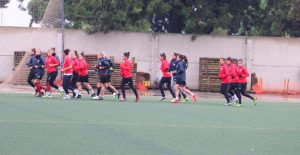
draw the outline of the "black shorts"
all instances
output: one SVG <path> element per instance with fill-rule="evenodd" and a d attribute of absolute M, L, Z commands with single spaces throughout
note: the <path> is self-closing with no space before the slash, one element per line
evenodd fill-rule
<path fill-rule="evenodd" d="M 186 86 L 186 82 L 184 81 L 176 81 L 176 84 L 180 85 L 181 87 L 185 87 Z"/>
<path fill-rule="evenodd" d="M 220 90 L 221 93 L 223 94 L 227 94 L 229 90 L 230 84 L 228 83 L 221 83 Z"/>
<path fill-rule="evenodd" d="M 107 78 L 107 76 L 100 76 L 99 78 L 99 82 L 103 84 L 108 83 Z"/>
<path fill-rule="evenodd" d="M 240 91 L 242 92 L 246 92 L 247 87 L 247 83 L 240 83 Z"/>
<path fill-rule="evenodd" d="M 44 75 L 44 71 L 35 71 L 35 79 L 42 80 Z"/>
<path fill-rule="evenodd" d="M 229 90 L 232 91 L 230 90 L 240 89 L 240 83 L 239 83 L 233 82 L 235 83 L 230 83 Z"/>
<path fill-rule="evenodd" d="M 47 82 L 51 82 L 55 81 L 58 74 L 58 73 L 59 72 L 55 71 L 51 73 L 48 73 L 47 78 Z"/>
<path fill-rule="evenodd" d="M 107 83 L 111 82 L 111 75 L 107 75 Z"/>
<path fill-rule="evenodd" d="M 41 74 L 35 74 L 35 79 L 42 80 L 43 79 L 43 75 Z"/>
<path fill-rule="evenodd" d="M 84 82 L 87 83 L 89 82 L 88 78 L 89 80 L 89 76 L 87 75 L 84 76 L 80 76 L 79 78 L 79 82 L 84 83 Z"/>

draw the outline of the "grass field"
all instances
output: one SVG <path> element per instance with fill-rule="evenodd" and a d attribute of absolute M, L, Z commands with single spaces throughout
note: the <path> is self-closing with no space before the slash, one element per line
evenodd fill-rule
<path fill-rule="evenodd" d="M 157 102 L 158 97 L 142 97 L 141 102 L 137 104 L 133 102 L 122 103 L 110 101 L 110 97 L 105 97 L 106 101 L 92 101 L 87 98 L 79 100 L 66 101 L 56 98 L 47 99 L 34 97 L 28 94 L 0 94 L 0 155 L 26 155 L 43 154 L 56 155 L 61 154 L 65 155 L 86 154 L 129 155 L 187 155 L 191 154 L 200 155 L 263 155 L 269 154 L 274 155 L 300 155 L 300 104 L 295 103 L 271 102 L 259 102 L 257 106 L 246 100 L 244 108 L 223 107 L 223 100 L 217 99 L 200 99 L 199 103 L 174 105 L 167 102 Z M 133 97 L 128 100 L 133 101 Z"/>

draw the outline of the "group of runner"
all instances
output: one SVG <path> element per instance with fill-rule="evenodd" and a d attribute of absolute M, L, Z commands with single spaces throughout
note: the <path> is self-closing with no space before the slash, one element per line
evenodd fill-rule
<path fill-rule="evenodd" d="M 76 50 L 72 51 L 71 56 L 69 55 L 71 51 L 68 49 L 64 50 L 64 59 L 61 65 L 59 60 L 54 47 L 47 51 L 47 57 L 44 59 L 41 54 L 41 50 L 37 49 L 31 49 L 31 58 L 28 63 L 30 70 L 28 78 L 28 82 L 35 90 L 36 96 L 45 97 L 52 97 L 52 88 L 59 90 L 64 99 L 81 98 L 82 85 L 84 85 L 86 90 L 94 100 L 102 100 L 106 89 L 110 91 L 113 96 L 113 100 L 118 99 L 121 101 L 126 101 L 125 85 L 128 84 L 137 98 L 134 100 L 138 103 L 140 99 L 137 91 L 133 84 L 132 73 L 133 68 L 132 64 L 129 60 L 130 52 L 123 53 L 123 63 L 120 64 L 120 74 L 122 77 L 120 87 L 122 94 L 122 98 L 120 98 L 121 95 L 115 87 L 111 83 L 111 75 L 116 65 L 108 58 L 104 52 L 99 52 L 97 62 L 95 69 L 98 73 L 99 79 L 97 83 L 97 93 L 95 93 L 93 88 L 89 83 L 89 79 L 88 70 L 89 66 L 85 59 L 83 52 L 79 54 Z M 165 52 L 160 54 L 161 65 L 160 69 L 163 75 L 159 83 L 159 87 L 162 97 L 160 101 L 167 99 L 164 92 L 163 86 L 165 83 L 173 98 L 171 101 L 173 103 L 186 102 L 189 100 L 186 94 L 191 95 L 195 103 L 197 102 L 197 96 L 186 87 L 186 71 L 188 67 L 188 60 L 185 55 L 173 52 L 172 54 L 170 64 L 167 60 Z M 241 59 L 237 61 L 238 67 L 230 57 L 226 59 L 222 58 L 220 60 L 220 69 L 218 77 L 220 79 L 221 85 L 220 91 L 224 96 L 227 102 L 223 105 L 229 106 L 235 103 L 239 107 L 243 106 L 242 101 L 242 95 L 253 100 L 255 105 L 257 99 L 246 93 L 247 81 L 249 74 Z M 60 64 L 60 70 L 63 74 L 62 88 L 55 84 Z M 47 79 L 46 86 L 42 86 L 41 81 L 45 73 L 45 69 L 47 74 Z M 69 91 L 73 93 L 72 97 L 69 95 Z"/>
<path fill-rule="evenodd" d="M 171 56 L 171 60 L 169 64 L 167 60 L 165 53 L 160 54 L 161 66 L 160 68 L 163 76 L 160 80 L 159 84 L 159 88 L 163 99 L 159 100 L 162 101 L 166 99 L 163 87 L 164 83 L 165 84 L 169 90 L 173 98 L 174 99 L 170 101 L 173 103 L 186 102 L 188 101 L 188 96 L 187 98 L 186 94 L 190 94 L 192 96 L 195 103 L 197 102 L 197 96 L 186 87 L 186 71 L 188 67 L 188 60 L 186 56 L 178 53 L 173 52 Z"/>
<path fill-rule="evenodd" d="M 29 85 L 33 87 L 35 91 L 35 95 L 41 97 L 53 97 L 51 87 L 55 89 L 59 90 L 63 98 L 67 100 L 73 98 L 81 98 L 82 84 L 84 85 L 87 92 L 91 95 L 92 99 L 97 100 L 103 100 L 102 96 L 107 88 L 113 95 L 114 101 L 117 97 L 120 101 L 126 101 L 125 86 L 127 83 L 136 95 L 136 102 L 140 101 L 139 100 L 139 96 L 136 90 L 133 85 L 132 74 L 132 70 L 133 68 L 131 63 L 128 59 L 130 54 L 129 52 L 124 53 L 123 56 L 124 63 L 120 64 L 120 75 L 122 76 L 121 87 L 123 97 L 121 100 L 120 97 L 121 95 L 111 83 L 111 74 L 115 66 L 115 64 L 108 58 L 106 56 L 104 52 L 99 53 L 97 63 L 95 69 L 98 73 L 99 77 L 99 81 L 97 83 L 97 93 L 96 95 L 92 87 L 89 83 L 89 79 L 88 70 L 89 66 L 85 59 L 83 52 L 79 54 L 75 49 L 72 53 L 69 49 L 64 50 L 64 59 L 61 65 L 59 59 L 55 52 L 55 48 L 51 48 L 51 49 L 47 51 L 47 55 L 45 60 L 41 54 L 41 50 L 37 49 L 31 49 L 31 57 L 28 63 L 28 67 L 30 68 L 30 72 L 28 76 L 28 80 Z M 59 71 L 61 71 L 63 76 L 62 87 L 59 87 L 55 82 Z M 41 81 L 46 71 L 47 75 L 46 86 L 42 86 Z M 73 93 L 72 97 L 69 95 L 69 91 Z"/>
<path fill-rule="evenodd" d="M 220 93 L 223 94 L 226 100 L 225 106 L 229 106 L 233 104 L 233 103 L 237 103 L 234 105 L 238 107 L 243 107 L 242 100 L 242 95 L 251 99 L 256 106 L 256 104 L 257 98 L 253 97 L 247 93 L 246 94 L 247 82 L 247 78 L 249 74 L 241 59 L 237 60 L 237 62 L 238 66 L 237 67 L 232 58 L 229 57 L 225 59 L 223 58 L 220 59 L 220 70 L 218 76 L 220 80 L 221 84 Z"/>

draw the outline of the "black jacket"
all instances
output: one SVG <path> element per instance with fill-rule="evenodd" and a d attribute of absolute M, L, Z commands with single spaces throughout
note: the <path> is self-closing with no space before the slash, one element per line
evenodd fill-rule
<path fill-rule="evenodd" d="M 176 65 L 176 81 L 182 82 L 180 81 L 186 81 L 186 72 L 187 66 L 185 62 L 183 61 L 178 61 L 178 63 Z"/>

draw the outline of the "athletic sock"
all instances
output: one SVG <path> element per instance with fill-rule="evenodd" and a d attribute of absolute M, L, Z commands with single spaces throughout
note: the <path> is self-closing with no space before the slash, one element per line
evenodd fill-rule
<path fill-rule="evenodd" d="M 90 93 L 88 89 L 86 87 L 82 88 L 87 91 L 88 95 Z"/>
<path fill-rule="evenodd" d="M 51 89 L 50 84 L 51 83 L 47 82 L 46 87 L 46 91 L 50 91 Z"/>
<path fill-rule="evenodd" d="M 92 90 L 88 91 L 91 93 L 89 94 L 94 94 L 94 91 Z"/>
<path fill-rule="evenodd" d="M 97 90 L 97 96 L 99 96 L 101 91 L 101 87 L 98 87 Z"/>
<path fill-rule="evenodd" d="M 113 95 L 114 92 L 110 86 L 108 86 L 107 88 Z"/>

